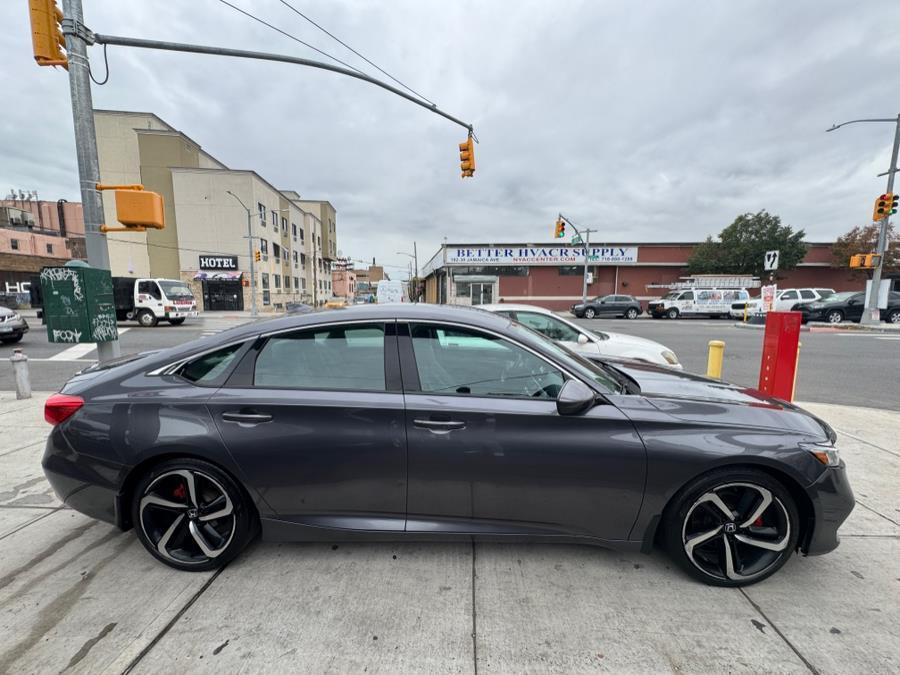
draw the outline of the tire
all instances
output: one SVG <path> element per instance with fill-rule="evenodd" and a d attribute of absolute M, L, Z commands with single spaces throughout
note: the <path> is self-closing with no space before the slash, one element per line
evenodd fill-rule
<path fill-rule="evenodd" d="M 185 321 L 185 318 L 181 317 L 183 318 L 174 318 L 168 319 L 168 321 L 171 325 L 176 326 L 182 325 Z"/>
<path fill-rule="evenodd" d="M 185 571 L 205 571 L 222 567 L 236 557 L 252 539 L 258 529 L 258 518 L 245 493 L 229 475 L 214 465 L 201 460 L 185 458 L 166 461 L 155 466 L 138 481 L 132 496 L 131 515 L 138 538 L 151 555 L 168 566 Z M 191 481 L 194 485 L 195 499 L 191 499 Z M 212 519 L 207 517 L 218 513 L 222 516 Z M 159 499 L 172 505 L 160 504 Z"/>
<path fill-rule="evenodd" d="M 833 324 L 838 324 L 842 322 L 844 317 L 843 313 L 839 310 L 831 310 L 825 317 L 827 322 Z"/>
<path fill-rule="evenodd" d="M 596 311 L 593 308 L 589 307 L 584 310 L 584 318 L 589 319 L 594 319 L 596 315 Z"/>
<path fill-rule="evenodd" d="M 678 309 L 673 307 L 667 310 L 665 314 L 666 318 L 671 319 L 677 319 L 680 313 Z"/>
<path fill-rule="evenodd" d="M 710 472 L 690 482 L 672 499 L 663 517 L 661 534 L 670 555 L 690 576 L 709 585 L 731 587 L 745 586 L 768 578 L 784 565 L 796 549 L 800 533 L 798 509 L 789 491 L 777 480 L 765 472 L 750 468 L 725 468 Z M 729 518 L 713 500 L 716 496 L 731 513 Z M 689 548 L 690 539 L 702 536 L 707 538 Z M 767 493 L 771 501 L 763 508 Z"/>
<path fill-rule="evenodd" d="M 157 317 L 149 310 L 144 309 L 139 311 L 136 317 L 137 322 L 143 327 L 155 327 L 158 323 Z"/>
<path fill-rule="evenodd" d="M 627 310 L 624 315 L 625 319 L 633 320 L 637 318 L 639 314 L 638 310 L 632 307 Z"/>
<path fill-rule="evenodd" d="M 892 324 L 900 324 L 900 309 L 892 309 L 886 314 L 885 321 Z"/>
<path fill-rule="evenodd" d="M 13 344 L 17 343 L 22 340 L 24 334 L 21 334 L 10 337 L 7 337 L 0 340 L 3 344 Z"/>

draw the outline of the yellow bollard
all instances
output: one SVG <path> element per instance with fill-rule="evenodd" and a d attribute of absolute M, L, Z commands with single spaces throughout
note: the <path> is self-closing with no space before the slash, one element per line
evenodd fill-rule
<path fill-rule="evenodd" d="M 721 379 L 724 355 L 725 342 L 718 340 L 711 340 L 708 344 L 708 353 L 707 376 L 712 378 Z"/>
<path fill-rule="evenodd" d="M 799 363 L 800 349 L 802 346 L 802 342 L 798 342 L 796 359 L 795 366 L 795 371 L 793 380 L 792 391 L 790 401 L 793 403 L 795 396 L 796 385 L 799 367 Z"/>

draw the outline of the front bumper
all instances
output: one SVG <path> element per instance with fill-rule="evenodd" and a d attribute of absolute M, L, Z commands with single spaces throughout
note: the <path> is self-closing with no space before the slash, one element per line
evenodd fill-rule
<path fill-rule="evenodd" d="M 168 312 L 164 315 L 166 319 L 189 318 L 195 318 L 199 316 L 199 312 L 195 310 L 189 310 L 185 311 L 180 311 Z"/>
<path fill-rule="evenodd" d="M 20 336 L 29 331 L 29 327 L 24 318 L 17 321 L 8 321 L 0 323 L 0 339 Z"/>
<path fill-rule="evenodd" d="M 815 482 L 805 489 L 812 502 L 814 513 L 814 525 L 808 529 L 805 541 L 801 542 L 801 549 L 805 555 L 820 555 L 834 550 L 839 544 L 838 529 L 854 509 L 855 499 L 847 477 L 845 465 L 842 461 L 840 466 L 827 468 Z"/>

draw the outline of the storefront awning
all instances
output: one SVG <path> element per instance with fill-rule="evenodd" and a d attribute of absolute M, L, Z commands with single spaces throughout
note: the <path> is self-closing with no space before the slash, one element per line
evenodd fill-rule
<path fill-rule="evenodd" d="M 238 271 L 234 272 L 220 271 L 209 272 L 205 271 L 198 271 L 192 279 L 199 280 L 219 279 L 222 280 L 240 280 L 242 276 L 242 272 Z"/>

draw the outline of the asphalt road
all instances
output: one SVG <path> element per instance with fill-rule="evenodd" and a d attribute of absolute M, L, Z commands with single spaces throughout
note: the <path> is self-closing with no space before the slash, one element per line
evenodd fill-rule
<path fill-rule="evenodd" d="M 802 332 L 800 361 L 795 400 L 900 410 L 900 334 L 879 334 Z M 736 328 L 731 320 L 684 319 L 671 321 L 640 318 L 632 321 L 621 319 L 575 319 L 577 323 L 595 331 L 620 332 L 658 341 L 676 353 L 686 370 L 702 374 L 706 372 L 708 345 L 709 340 L 723 340 L 726 344 L 722 379 L 745 386 L 757 386 L 762 352 L 763 329 Z"/>
<path fill-rule="evenodd" d="M 802 347 L 796 398 L 800 400 L 900 410 L 900 335 L 803 332 L 801 336 Z M 686 319 L 674 321 L 642 318 L 634 321 L 602 319 L 576 321 L 590 329 L 628 333 L 659 341 L 677 354 L 687 370 L 705 374 L 708 342 L 714 338 L 726 341 L 724 379 L 744 386 L 757 386 L 763 331 L 736 328 L 731 321 Z M 88 345 L 76 347 L 48 343 L 45 331 L 37 320 L 31 320 L 32 329 L 19 344 L 28 355 L 33 389 L 37 391 L 57 391 L 66 380 L 96 358 L 96 351 Z M 161 325 L 155 328 L 141 328 L 131 322 L 119 324 L 121 349 L 123 354 L 173 346 L 228 328 L 250 319 L 227 319 L 208 315 L 179 326 Z M 0 350 L 0 391 L 15 390 L 11 365 L 6 361 L 13 351 L 12 345 L 1 345 Z"/>

